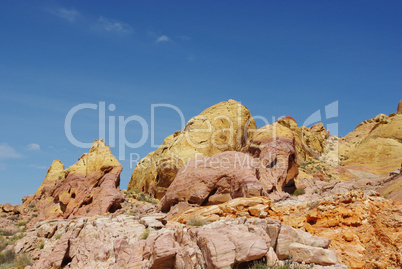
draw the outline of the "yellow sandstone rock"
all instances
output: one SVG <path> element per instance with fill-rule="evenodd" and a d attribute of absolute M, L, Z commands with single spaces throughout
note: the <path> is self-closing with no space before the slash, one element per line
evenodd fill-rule
<path fill-rule="evenodd" d="M 344 159 L 343 164 L 348 167 L 359 170 L 369 171 L 376 174 L 381 174 L 390 172 L 400 167 L 402 160 L 402 114 L 391 114 L 391 116 L 380 114 L 374 118 L 363 122 L 356 127 L 356 129 L 343 138 L 340 145 L 340 154 Z"/>
<path fill-rule="evenodd" d="M 255 130 L 256 126 L 255 122 L 247 108 L 234 100 L 230 100 L 226 102 L 222 102 L 206 109 L 199 115 L 188 121 L 185 127 L 182 131 L 178 131 L 166 138 L 161 146 L 155 151 L 150 153 L 138 163 L 134 170 L 127 188 L 129 190 L 136 190 L 148 193 L 160 199 L 161 199 L 174 179 L 179 168 L 183 166 L 188 161 L 198 156 L 203 156 L 208 157 L 221 152 L 230 150 L 239 151 L 244 144 L 250 130 Z"/>

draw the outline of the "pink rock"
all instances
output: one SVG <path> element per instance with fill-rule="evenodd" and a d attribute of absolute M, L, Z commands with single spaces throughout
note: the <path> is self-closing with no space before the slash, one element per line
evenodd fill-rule
<path fill-rule="evenodd" d="M 150 260 L 152 265 L 151 268 L 173 268 L 175 260 L 176 251 L 175 244 L 175 240 L 172 232 L 165 232 L 158 236 L 153 243 L 153 251 Z"/>
<path fill-rule="evenodd" d="M 336 252 L 332 250 L 309 246 L 297 243 L 293 243 L 289 245 L 289 252 L 292 258 L 295 262 L 299 262 L 312 263 L 322 265 L 333 265 L 338 263 L 337 256 Z"/>
<path fill-rule="evenodd" d="M 256 177 L 256 166 L 259 161 L 246 154 L 240 152 L 228 151 L 209 157 L 199 157 L 190 161 L 183 167 L 179 171 L 175 179 L 160 202 L 159 206 L 163 212 L 169 211 L 170 207 L 180 202 L 187 201 L 188 203 L 202 205 L 209 205 L 222 203 L 234 198 L 240 197 L 267 196 L 266 192 Z"/>
<path fill-rule="evenodd" d="M 314 236 L 308 233 L 298 229 L 296 229 L 286 225 L 282 225 L 278 238 L 277 243 L 276 249 L 276 253 L 279 259 L 284 259 L 288 258 L 292 255 L 289 250 L 289 245 L 293 243 L 299 243 L 304 245 L 322 248 L 328 248 L 331 240 L 323 237 Z"/>
<path fill-rule="evenodd" d="M 207 267 L 208 268 L 231 268 L 235 262 L 236 256 L 236 246 L 231 242 L 227 236 L 220 232 L 215 230 L 209 229 L 196 229 L 197 242 L 203 254 Z"/>

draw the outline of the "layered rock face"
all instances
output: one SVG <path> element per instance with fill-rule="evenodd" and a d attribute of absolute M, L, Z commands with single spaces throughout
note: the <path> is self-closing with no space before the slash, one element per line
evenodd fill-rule
<path fill-rule="evenodd" d="M 362 122 L 349 134 L 340 140 L 339 152 L 344 165 L 351 168 L 360 170 L 369 171 L 378 174 L 387 173 L 400 167 L 402 160 L 402 114 L 392 114 L 388 116 L 381 114 L 372 119 Z"/>
<path fill-rule="evenodd" d="M 394 267 L 399 268 L 402 264 L 402 203 L 390 201 L 381 197 L 375 191 L 369 191 L 366 195 L 361 191 L 351 191 L 344 194 L 337 194 L 326 198 L 305 203 L 297 203 L 292 201 L 274 204 L 267 198 L 261 197 L 235 199 L 223 204 L 189 209 L 174 216 L 171 220 L 187 224 L 194 217 L 210 221 L 220 221 L 228 218 L 255 217 L 267 219 L 271 218 L 279 220 L 283 223 L 281 230 L 282 235 L 278 236 L 276 251 L 277 256 L 282 259 L 291 256 L 298 261 L 304 257 L 303 261 L 307 262 L 311 256 L 316 257 L 314 263 L 325 264 L 324 260 L 318 263 L 318 259 L 334 256 L 322 250 L 314 249 L 305 250 L 303 246 L 292 244 L 297 243 L 324 248 L 329 245 L 329 249 L 336 252 L 339 262 L 346 265 L 350 268 L 381 268 Z M 301 230 L 305 230 L 315 236 L 328 238 L 326 242 L 321 245 L 310 244 L 307 242 L 320 242 L 308 236 L 301 240 L 294 239 L 300 237 Z M 288 230 L 289 225 L 294 228 Z M 328 239 L 332 240 L 330 245 Z"/>
<path fill-rule="evenodd" d="M 295 140 L 292 131 L 288 128 L 275 122 L 273 125 L 268 125 L 261 128 L 254 132 L 246 142 L 246 146 L 242 150 L 242 152 L 248 153 L 259 161 L 258 177 L 265 190 L 269 192 L 277 190 L 282 191 L 287 186 L 294 185 L 293 179 L 297 176 L 298 172 L 296 161 Z"/>
<path fill-rule="evenodd" d="M 161 146 L 155 151 L 149 154 L 139 162 L 134 170 L 127 189 L 145 192 L 161 199 L 174 179 L 180 167 L 184 166 L 188 161 L 199 156 L 209 157 L 224 151 L 237 151 L 241 149 L 244 144 L 250 130 L 256 129 L 256 125 L 248 109 L 232 99 L 228 101 L 219 103 L 203 111 L 202 113 L 188 121 L 184 129 L 173 134 L 166 138 Z"/>
<path fill-rule="evenodd" d="M 387 268 L 391 267 L 399 268 L 402 264 L 402 204 L 398 202 L 385 199 L 381 197 L 375 191 L 370 191 L 366 194 L 361 191 L 352 191 L 345 194 L 339 194 L 320 201 L 315 201 L 305 204 L 284 204 L 273 207 L 270 217 L 278 219 L 287 224 L 295 228 L 304 229 L 314 235 L 325 237 L 331 239 L 330 249 L 335 250 L 338 254 L 339 261 L 351 268 Z"/>
<path fill-rule="evenodd" d="M 279 221 L 271 219 L 243 218 L 223 220 L 197 227 L 168 222 L 166 226 L 158 230 L 149 230 L 132 216 L 121 215 L 112 219 L 108 217 L 93 217 L 74 220 L 63 220 L 39 223 L 34 230 L 29 230 L 27 236 L 19 241 L 14 248 L 17 253 L 33 249 L 40 242 L 44 242 L 44 249 L 40 252 L 36 252 L 38 261 L 34 264 L 33 269 L 60 268 L 181 268 L 248 268 L 258 259 L 265 258 L 268 264 L 278 264 L 280 258 L 297 257 L 301 262 L 306 261 L 323 265 L 332 265 L 337 263 L 337 254 L 327 248 L 331 240 L 311 235 L 308 233 L 283 225 Z"/>
<path fill-rule="evenodd" d="M 119 192 L 120 174 L 122 170 L 122 166 L 111 153 L 109 148 L 103 141 L 95 140 L 89 152 L 82 155 L 76 163 L 67 169 L 64 169 L 64 165 L 60 161 L 56 160 L 49 169 L 45 179 L 34 195 L 24 197 L 21 211 L 28 211 L 28 208 L 36 208 L 39 213 L 36 221 L 59 218 L 71 218 L 75 216 L 90 216 L 113 212 L 119 208 L 124 196 Z"/>

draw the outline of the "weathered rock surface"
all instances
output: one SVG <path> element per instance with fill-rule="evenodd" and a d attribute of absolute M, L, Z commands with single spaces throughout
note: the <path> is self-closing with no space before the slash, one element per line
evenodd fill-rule
<path fill-rule="evenodd" d="M 155 151 L 150 153 L 138 163 L 133 172 L 131 179 L 127 188 L 129 190 L 135 190 L 151 194 L 159 199 L 161 199 L 174 179 L 180 167 L 184 166 L 188 161 L 199 156 L 204 156 L 208 157 L 221 152 L 230 150 L 237 151 L 241 149 L 244 144 L 250 130 L 256 129 L 256 125 L 248 109 L 232 99 L 226 102 L 222 102 L 206 109 L 199 115 L 188 121 L 185 127 L 182 131 L 178 131 L 166 138 L 161 146 Z"/>
<path fill-rule="evenodd" d="M 9 204 L 11 203 L 7 203 L 5 204 L 1 206 L 0 205 L 0 210 L 1 208 L 2 212 L 9 213 L 14 211 L 15 207 L 16 206 Z"/>
<path fill-rule="evenodd" d="M 315 236 L 313 236 L 310 234 L 301 230 L 295 229 L 291 227 L 286 225 L 282 225 L 279 235 L 277 240 L 276 253 L 279 259 L 286 259 L 292 257 L 292 253 L 290 248 L 289 248 L 292 243 L 298 243 L 309 246 L 321 248 L 328 248 L 330 244 L 330 240 L 326 238 Z"/>
<path fill-rule="evenodd" d="M 60 161 L 56 160 L 49 169 L 45 179 L 34 195 L 23 198 L 23 211 L 29 211 L 29 208 L 36 208 L 40 215 L 34 220 L 39 221 L 58 218 L 71 218 L 75 216 L 92 216 L 112 212 L 120 208 L 120 204 L 123 200 L 123 197 L 119 190 L 120 174 L 122 170 L 122 166 L 111 153 L 109 147 L 105 145 L 103 141 L 95 140 L 89 152 L 82 155 L 78 161 L 68 169 L 64 169 L 64 165 Z"/>
<path fill-rule="evenodd" d="M 289 251 L 290 255 L 294 261 L 299 262 L 314 263 L 324 265 L 333 265 L 338 263 L 337 256 L 335 251 L 312 246 L 308 246 L 301 244 L 297 243 L 293 243 L 289 245 Z"/>
<path fill-rule="evenodd" d="M 294 186 L 294 182 L 293 179 L 297 176 L 298 172 L 296 161 L 296 156 L 294 135 L 290 129 L 275 122 L 274 124 L 265 126 L 253 132 L 250 137 L 246 142 L 246 146 L 241 150 L 258 159 L 260 163 L 258 173 L 258 177 L 265 189 L 269 192 L 278 190 L 279 191 L 283 191 L 288 186 Z"/>
<path fill-rule="evenodd" d="M 188 226 L 172 222 L 159 230 L 147 229 L 136 220 L 134 216 L 121 215 L 112 218 L 104 216 L 84 217 L 73 220 L 56 220 L 39 223 L 33 229 L 28 231 L 26 237 L 18 241 L 14 247 L 17 253 L 30 252 L 35 262 L 31 269 L 64 268 L 176 268 L 180 269 L 195 268 L 233 268 L 249 266 L 251 262 L 264 257 L 268 258 L 267 262 L 275 262 L 277 258 L 274 250 L 281 227 L 280 221 L 270 219 L 244 218 L 218 221 L 200 227 Z M 310 257 L 309 252 L 313 255 L 321 253 L 334 255 L 328 250 L 298 243 L 295 253 L 306 249 L 298 259 L 302 262 L 314 260 L 319 264 L 332 264 L 324 257 Z M 40 241 L 45 247 L 41 250 L 36 247 Z M 39 232 L 51 229 L 54 233 L 50 234 Z M 147 230 L 149 235 L 143 236 Z"/>
<path fill-rule="evenodd" d="M 399 168 L 401 169 L 391 172 L 390 174 L 382 183 L 380 187 L 377 190 L 382 196 L 388 199 L 400 202 L 402 203 L 402 168 Z"/>
<path fill-rule="evenodd" d="M 159 206 L 163 212 L 168 212 L 171 206 L 184 201 L 191 204 L 204 205 L 209 205 L 222 203 L 238 197 L 266 196 L 267 194 L 259 180 L 257 179 L 256 174 L 259 167 L 259 160 L 240 152 L 228 151 L 209 157 L 198 157 L 190 161 L 183 167 L 179 171 L 175 179 L 160 202 Z"/>
<path fill-rule="evenodd" d="M 340 156 L 343 161 L 343 165 L 354 169 L 368 171 L 378 174 L 388 173 L 399 168 L 402 161 L 402 114 L 392 114 L 388 116 L 381 114 L 372 119 L 362 122 L 350 133 L 340 140 L 339 149 Z"/>
<path fill-rule="evenodd" d="M 172 216 L 171 220 L 176 221 L 180 223 L 187 223 L 190 219 L 194 217 L 203 219 L 207 221 L 217 221 L 229 217 L 233 218 L 240 217 L 264 217 L 268 216 L 272 204 L 270 199 L 265 197 L 254 197 L 252 198 L 239 198 L 231 200 L 222 204 L 214 205 L 210 206 L 198 207 L 191 208 L 182 213 Z"/>
<path fill-rule="evenodd" d="M 375 191 L 369 191 L 366 195 L 361 191 L 352 191 L 345 194 L 340 194 L 317 201 L 305 203 L 299 203 L 287 202 L 273 206 L 268 217 L 279 219 L 284 223 L 295 228 L 304 229 L 314 235 L 329 238 L 331 243 L 329 248 L 337 252 L 339 261 L 351 268 L 381 268 L 402 266 L 402 203 L 381 198 Z"/>
<path fill-rule="evenodd" d="M 283 117 L 285 118 L 278 119 L 277 123 L 284 126 L 288 128 L 292 131 L 295 141 L 295 148 L 297 153 L 297 157 L 300 162 L 305 162 L 311 160 L 311 158 L 316 158 L 320 156 L 324 151 L 325 147 L 325 141 L 329 136 L 329 131 L 325 130 L 324 126 L 321 122 L 316 124 L 311 127 L 307 127 L 303 126 L 299 127 L 297 123 L 293 118 L 289 117 Z"/>

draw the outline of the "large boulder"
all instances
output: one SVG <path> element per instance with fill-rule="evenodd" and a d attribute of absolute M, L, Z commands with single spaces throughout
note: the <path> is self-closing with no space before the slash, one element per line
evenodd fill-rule
<path fill-rule="evenodd" d="M 210 157 L 198 157 L 189 161 L 187 164 L 180 169 L 175 179 L 160 202 L 159 206 L 161 210 L 167 212 L 171 206 L 184 201 L 191 204 L 204 205 L 210 205 L 222 203 L 234 198 L 243 197 L 264 196 L 268 195 L 259 181 L 256 176 L 259 166 L 258 160 L 244 153 L 231 151 L 227 151 Z"/>
<path fill-rule="evenodd" d="M 298 175 L 298 170 L 296 161 L 295 140 L 292 131 L 288 128 L 275 122 L 274 124 L 265 126 L 252 133 L 245 146 L 241 151 L 249 154 L 255 158 L 258 158 L 259 164 L 258 177 L 261 183 L 268 192 L 275 191 L 283 191 L 287 187 L 295 185 L 293 179 Z"/>
<path fill-rule="evenodd" d="M 47 174 L 42 184 L 37 190 L 35 194 L 23 198 L 23 206 L 26 210 L 29 208 L 36 208 L 40 215 L 35 219 L 38 221 L 57 218 L 71 218 L 75 216 L 90 216 L 112 212 L 120 208 L 120 204 L 124 199 L 119 190 L 120 178 L 120 174 L 122 170 L 122 166 L 114 156 L 110 153 L 110 147 L 100 140 L 95 140 L 89 152 L 82 155 L 76 163 L 67 169 L 64 169 L 64 165 L 58 160 L 54 161 Z"/>
<path fill-rule="evenodd" d="M 175 178 L 179 168 L 183 166 L 190 160 L 200 156 L 204 156 L 208 157 L 224 151 L 239 151 L 244 144 L 248 136 L 248 131 L 256 129 L 256 124 L 247 108 L 234 100 L 219 103 L 208 108 L 197 116 L 189 120 L 182 131 L 178 131 L 166 138 L 161 146 L 155 151 L 150 153 L 137 164 L 134 170 L 127 188 L 129 190 L 135 190 L 148 193 L 159 199 L 163 197 L 167 189 Z"/>

